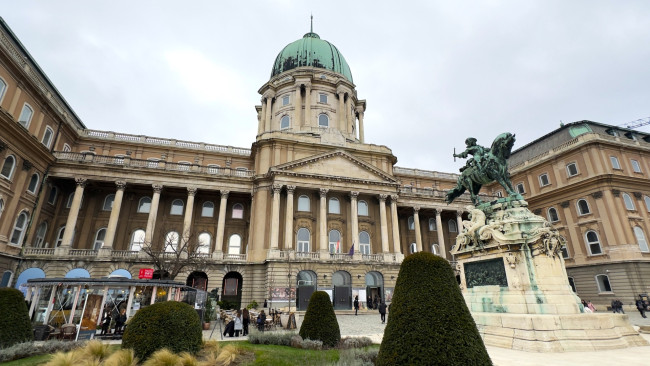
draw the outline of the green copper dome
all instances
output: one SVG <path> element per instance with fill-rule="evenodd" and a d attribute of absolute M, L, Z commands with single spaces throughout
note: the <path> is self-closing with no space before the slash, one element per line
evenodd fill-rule
<path fill-rule="evenodd" d="M 353 82 L 350 69 L 346 61 L 340 52 L 333 44 L 321 39 L 316 33 L 309 32 L 300 39 L 286 46 L 277 56 L 273 66 L 271 77 L 275 76 L 284 72 L 298 67 L 309 66 L 321 68 L 333 71 L 342 74 L 348 81 Z"/>

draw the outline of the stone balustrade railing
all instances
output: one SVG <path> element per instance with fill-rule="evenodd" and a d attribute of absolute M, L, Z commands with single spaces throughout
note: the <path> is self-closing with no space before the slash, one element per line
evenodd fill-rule
<path fill-rule="evenodd" d="M 444 179 L 456 181 L 459 176 L 458 174 L 433 171 L 422 170 L 418 169 L 404 168 L 396 166 L 393 169 L 393 173 L 396 175 L 404 175 L 419 176 L 433 178 Z"/>

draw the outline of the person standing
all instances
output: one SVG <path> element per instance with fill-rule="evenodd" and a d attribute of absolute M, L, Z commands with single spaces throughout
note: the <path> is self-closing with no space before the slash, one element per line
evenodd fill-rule
<path fill-rule="evenodd" d="M 359 309 L 359 303 L 358 296 L 359 295 L 355 296 L 354 305 L 355 312 L 355 316 L 356 316 Z"/>
<path fill-rule="evenodd" d="M 595 313 L 596 311 L 595 306 L 591 303 L 590 299 L 587 303 L 588 308 L 593 312 Z"/>
<path fill-rule="evenodd" d="M 383 324 L 385 323 L 386 317 L 386 309 L 387 307 L 384 301 L 382 300 L 380 304 L 378 306 L 379 311 L 382 323 Z"/>
<path fill-rule="evenodd" d="M 250 316 L 249 310 L 246 308 L 244 308 L 242 313 L 243 321 L 243 336 L 247 336 L 249 332 Z"/>
<path fill-rule="evenodd" d="M 115 329 L 114 334 L 122 334 L 123 332 L 124 325 L 127 319 L 126 318 L 126 309 L 121 309 L 120 313 L 119 314 L 115 319 L 116 325 Z"/>
<path fill-rule="evenodd" d="M 646 309 L 645 308 L 645 304 L 643 300 L 640 299 L 636 301 L 636 306 L 640 313 L 643 318 L 647 318 L 647 316 L 645 314 Z"/>
<path fill-rule="evenodd" d="M 264 330 L 266 320 L 266 316 L 264 310 L 262 310 L 258 316 L 257 320 L 258 330 L 263 332 Z"/>
<path fill-rule="evenodd" d="M 241 310 L 238 310 L 235 317 L 234 322 L 235 337 L 239 337 L 239 335 L 243 328 L 243 323 L 242 314 Z"/>

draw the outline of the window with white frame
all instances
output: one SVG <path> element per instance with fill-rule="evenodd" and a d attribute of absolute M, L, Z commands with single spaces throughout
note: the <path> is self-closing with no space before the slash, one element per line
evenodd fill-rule
<path fill-rule="evenodd" d="M 33 114 L 33 109 L 26 103 L 25 103 L 22 110 L 18 121 L 23 127 L 28 128 L 30 124 Z"/>
<path fill-rule="evenodd" d="M 163 246 L 164 244 L 164 251 L 167 252 L 175 252 L 178 250 L 178 246 L 180 238 L 179 233 L 175 231 L 169 231 L 165 236 Z"/>
<path fill-rule="evenodd" d="M 368 205 L 366 201 L 361 200 L 359 201 L 358 202 L 358 215 L 361 216 L 368 216 Z"/>
<path fill-rule="evenodd" d="M 586 200 L 585 199 L 581 199 L 577 201 L 577 206 L 579 215 L 586 215 L 591 213 L 590 210 L 589 206 Z"/>
<path fill-rule="evenodd" d="M 412 254 L 417 252 L 417 244 L 415 243 L 411 243 L 409 247 L 409 250 L 411 254 Z"/>
<path fill-rule="evenodd" d="M 286 129 L 290 127 L 290 117 L 287 115 L 285 115 L 281 118 L 280 123 L 280 128 L 282 129 Z"/>
<path fill-rule="evenodd" d="M 555 222 L 559 221 L 559 217 L 557 211 L 554 207 L 550 207 L 547 212 L 549 222 Z"/>
<path fill-rule="evenodd" d="M 566 168 L 568 176 L 569 178 L 578 174 L 578 170 L 577 165 L 576 163 L 570 163 L 568 164 L 567 164 Z"/>
<path fill-rule="evenodd" d="M 304 211 L 306 212 L 310 211 L 310 201 L 309 197 L 305 195 L 301 195 L 298 199 L 298 211 Z"/>
<path fill-rule="evenodd" d="M 318 118 L 318 123 L 319 127 L 325 128 L 329 127 L 329 117 L 325 114 L 320 114 Z"/>
<path fill-rule="evenodd" d="M 131 237 L 130 248 L 131 251 L 140 251 L 144 245 L 146 235 L 145 230 L 141 229 L 136 229 L 133 233 Z"/>
<path fill-rule="evenodd" d="M 202 207 L 202 211 L 201 216 L 204 217 L 213 217 L 214 215 L 214 203 L 210 201 L 207 201 L 203 203 Z"/>
<path fill-rule="evenodd" d="M 637 160 L 633 159 L 631 159 L 631 164 L 633 168 L 633 171 L 637 173 L 641 173 L 642 172 L 640 164 Z"/>
<path fill-rule="evenodd" d="M 448 224 L 449 232 L 457 232 L 457 224 L 455 220 L 452 219 L 448 221 Z"/>
<path fill-rule="evenodd" d="M 237 203 L 233 205 L 232 212 L 232 218 L 237 219 L 243 219 L 244 213 L 244 207 L 242 204 L 238 203 Z"/>
<path fill-rule="evenodd" d="M 340 214 L 340 203 L 338 199 L 333 197 L 329 199 L 328 210 L 329 213 L 334 214 Z"/>
<path fill-rule="evenodd" d="M 290 99 L 289 95 L 284 95 L 282 98 L 282 106 L 286 106 L 289 105 L 290 101 Z"/>
<path fill-rule="evenodd" d="M 11 179 L 16 163 L 15 157 L 12 155 L 10 155 L 5 158 L 2 169 L 0 171 L 0 175 L 7 179 Z"/>
<path fill-rule="evenodd" d="M 633 230 L 638 244 L 641 251 L 644 252 L 648 252 L 650 251 L 646 237 L 642 228 L 638 226 L 635 226 Z"/>
<path fill-rule="evenodd" d="M 242 239 L 240 235 L 238 234 L 234 234 L 229 237 L 228 246 L 228 254 L 241 254 Z"/>
<path fill-rule="evenodd" d="M 430 231 L 437 231 L 437 226 L 436 219 L 434 218 L 429 218 L 428 222 L 429 230 Z"/>
<path fill-rule="evenodd" d="M 202 232 L 198 237 L 198 244 L 196 250 L 197 253 L 205 254 L 209 254 L 210 250 L 211 242 L 211 234 L 207 232 Z"/>
<path fill-rule="evenodd" d="M 215 164 L 209 164 L 207 167 L 207 172 L 210 174 L 218 174 L 220 166 Z"/>
<path fill-rule="evenodd" d="M 22 241 L 25 231 L 27 225 L 28 217 L 27 213 L 23 211 L 18 216 L 15 222 L 10 239 L 10 244 L 17 245 L 21 245 Z"/>
<path fill-rule="evenodd" d="M 172 201 L 170 212 L 170 215 L 181 215 L 183 214 L 184 202 L 180 199 L 176 199 Z"/>
<path fill-rule="evenodd" d="M 546 173 L 539 175 L 539 179 L 540 187 L 542 187 L 546 186 L 550 184 L 550 181 L 547 173 Z"/>
<path fill-rule="evenodd" d="M 573 277 L 568 277 L 568 281 L 571 288 L 574 293 L 578 292 L 576 291 L 575 282 Z"/>
<path fill-rule="evenodd" d="M 365 255 L 367 255 L 371 254 L 371 252 L 370 235 L 365 231 L 363 231 L 359 233 L 359 248 L 361 253 Z"/>
<path fill-rule="evenodd" d="M 612 292 L 612 290 L 609 279 L 608 275 L 602 274 L 600 274 L 595 277 L 598 287 L 599 293 L 608 292 Z"/>
<path fill-rule="evenodd" d="M 58 230 L 57 233 L 54 248 L 58 247 L 62 244 L 62 240 L 65 232 L 65 226 L 61 226 Z"/>
<path fill-rule="evenodd" d="M 4 201 L 1 197 L 0 200 L 0 217 L 2 217 L 2 214 L 4 210 Z"/>
<path fill-rule="evenodd" d="M 63 148 L 63 152 L 69 152 L 71 151 L 71 147 L 66 143 L 64 143 Z"/>
<path fill-rule="evenodd" d="M 523 183 L 518 183 L 516 186 L 517 192 L 520 194 L 525 194 L 525 190 L 524 185 Z"/>
<path fill-rule="evenodd" d="M 560 248 L 562 255 L 563 258 L 565 259 L 570 258 L 570 254 L 568 248 L 567 242 L 565 238 L 564 237 L 560 237 L 562 238 L 561 242 L 565 244 Z"/>
<path fill-rule="evenodd" d="M 43 135 L 42 143 L 45 147 L 50 148 L 51 142 L 52 142 L 52 138 L 54 134 L 54 131 L 48 125 L 45 130 L 44 137 Z"/>
<path fill-rule="evenodd" d="M 321 93 L 319 95 L 319 102 L 322 103 L 328 103 L 328 98 L 327 94 Z"/>
<path fill-rule="evenodd" d="M 440 255 L 439 245 L 434 243 L 434 244 L 431 245 L 431 252 L 436 255 Z"/>
<path fill-rule="evenodd" d="M 339 231 L 337 230 L 330 230 L 328 235 L 329 243 L 329 252 L 332 253 L 340 253 L 341 251 L 341 245 L 340 241 L 341 239 L 341 235 Z"/>
<path fill-rule="evenodd" d="M 610 159 L 612 166 L 613 169 L 620 170 L 621 168 L 618 158 L 614 156 L 610 156 Z"/>
<path fill-rule="evenodd" d="M 146 196 L 142 196 L 144 197 L 141 197 L 138 203 L 137 213 L 149 213 L 151 209 L 151 197 Z"/>
<path fill-rule="evenodd" d="M 2 102 L 4 96 L 7 89 L 7 83 L 3 80 L 5 79 L 0 78 L 0 102 Z"/>
<path fill-rule="evenodd" d="M 57 202 L 56 201 L 58 190 L 56 186 L 51 186 L 50 191 L 50 193 L 47 200 L 48 204 L 53 205 Z"/>
<path fill-rule="evenodd" d="M 650 197 L 648 196 L 644 196 L 644 200 L 646 207 L 646 209 L 649 213 L 650 211 Z"/>
<path fill-rule="evenodd" d="M 35 194 L 37 189 L 40 177 L 39 177 L 38 173 L 34 173 L 31 177 L 28 186 L 27 191 L 33 194 Z"/>
<path fill-rule="evenodd" d="M 409 230 L 415 230 L 414 219 L 413 215 L 407 218 L 408 226 Z"/>
<path fill-rule="evenodd" d="M 300 228 L 297 233 L 297 252 L 307 253 L 310 252 L 310 233 L 308 229 L 306 228 Z"/>
<path fill-rule="evenodd" d="M 115 194 L 108 194 L 105 198 L 102 209 L 104 211 L 110 211 L 112 210 L 115 197 Z"/>
<path fill-rule="evenodd" d="M 591 230 L 586 232 L 585 237 L 587 245 L 590 255 L 598 255 L 602 254 L 602 248 L 599 239 L 598 235 L 595 231 Z"/>
<path fill-rule="evenodd" d="M 635 205 L 632 199 L 629 194 L 625 193 L 622 193 L 621 195 L 623 199 L 626 209 L 630 211 L 634 211 L 636 210 Z"/>
<path fill-rule="evenodd" d="M 94 247 L 93 245 L 94 250 L 98 250 L 103 247 L 106 234 L 106 228 L 100 228 L 96 233 L 95 239 L 94 242 Z"/>
<path fill-rule="evenodd" d="M 42 248 L 44 244 L 44 240 L 47 232 L 47 226 L 48 226 L 46 222 L 43 222 L 37 227 L 33 245 L 36 248 Z"/>

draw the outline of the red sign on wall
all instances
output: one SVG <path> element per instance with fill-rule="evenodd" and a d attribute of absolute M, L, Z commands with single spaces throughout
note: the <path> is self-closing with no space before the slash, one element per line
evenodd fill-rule
<path fill-rule="evenodd" d="M 144 268 L 139 270 L 139 279 L 152 279 L 154 271 L 154 269 L 150 268 Z"/>

